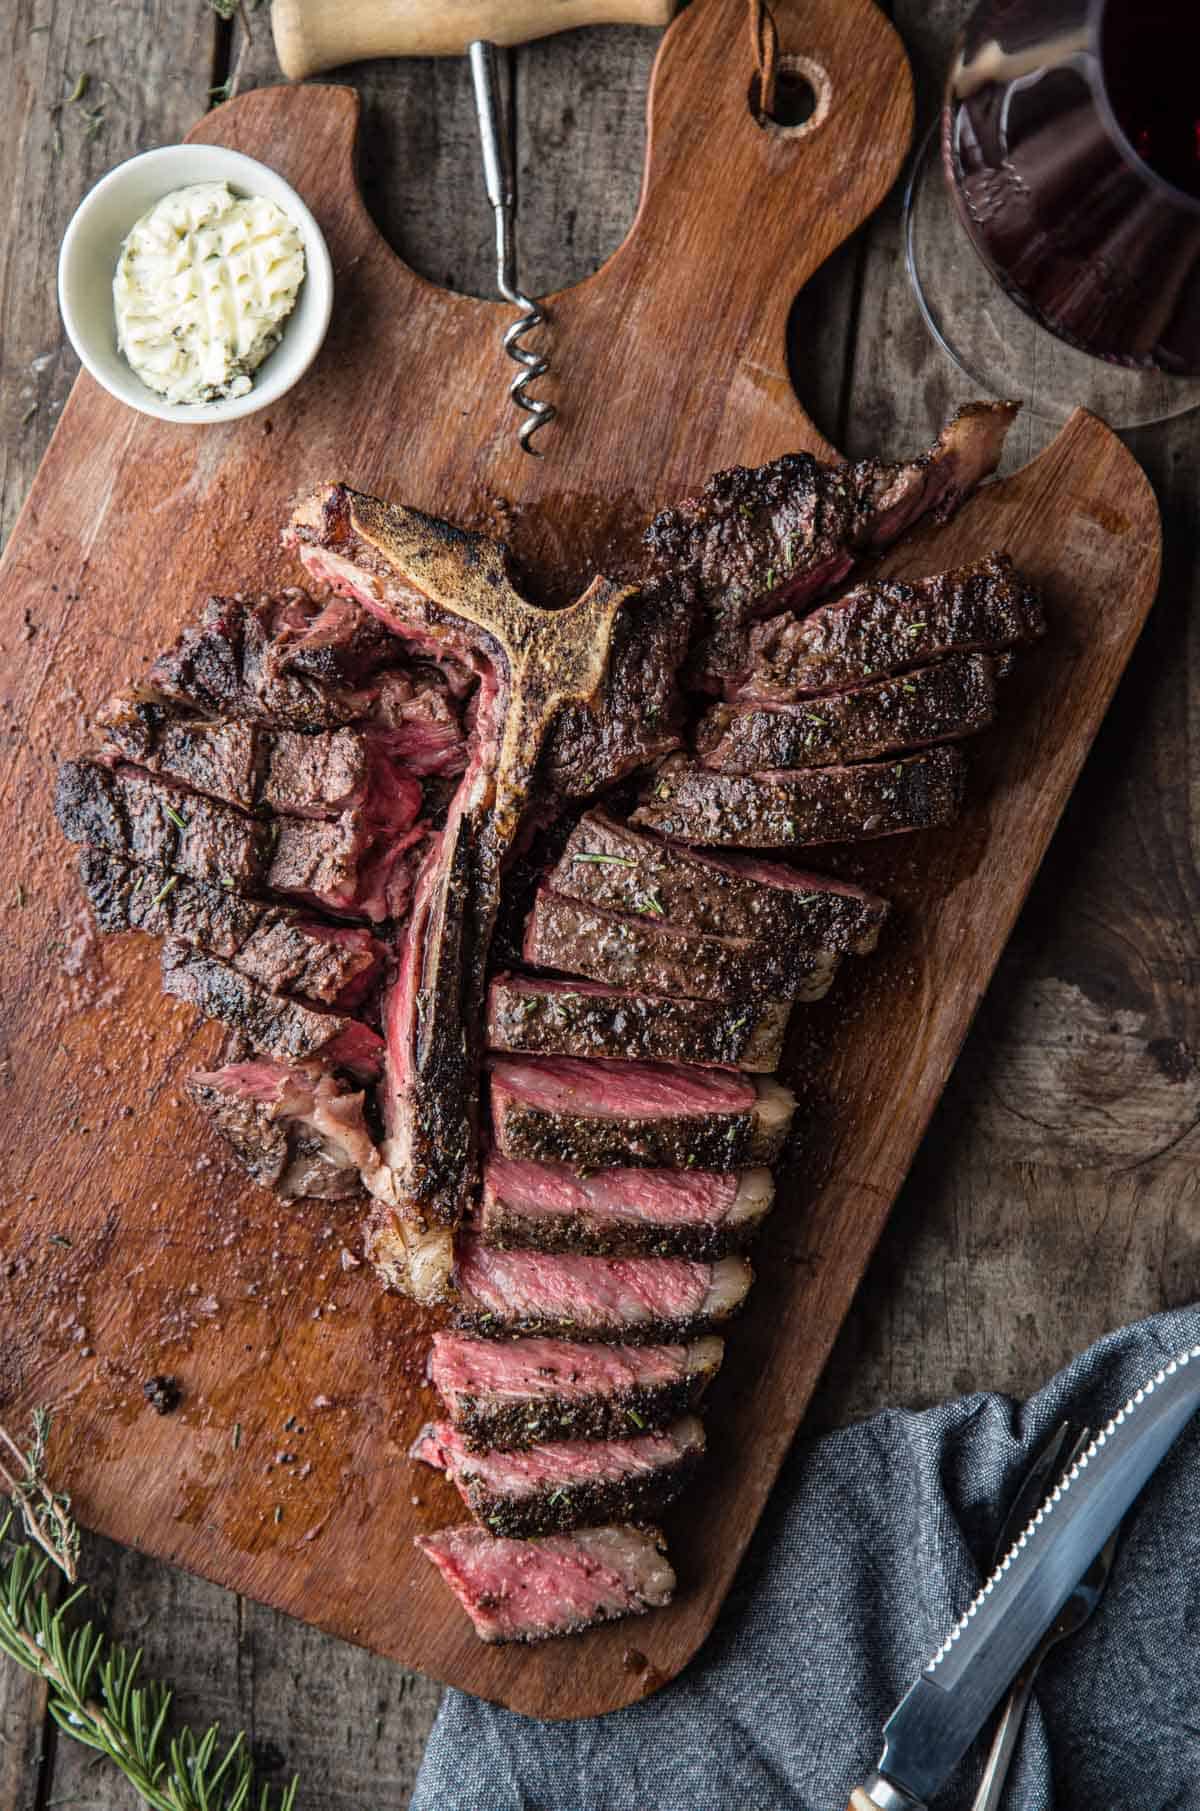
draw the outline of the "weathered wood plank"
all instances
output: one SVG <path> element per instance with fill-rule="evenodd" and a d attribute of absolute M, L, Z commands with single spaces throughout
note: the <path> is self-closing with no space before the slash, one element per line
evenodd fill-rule
<path fill-rule="evenodd" d="M 8 1811 L 37 1811 L 45 1761 L 44 1745 L 47 1737 L 44 1690 L 37 1680 L 5 1660 L 0 1665 L 0 1804 Z"/>

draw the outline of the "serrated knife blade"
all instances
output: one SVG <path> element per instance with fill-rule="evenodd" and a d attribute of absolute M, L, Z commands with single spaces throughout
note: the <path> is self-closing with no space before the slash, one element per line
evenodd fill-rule
<path fill-rule="evenodd" d="M 942 1786 L 980 1730 L 1018 1670 L 1200 1404 L 1200 1344 L 1175 1356 L 1138 1390 L 1092 1440 L 1044 1502 L 885 1724 L 883 1752 L 876 1773 L 850 1797 L 850 1811 L 924 1811 L 925 1800 Z"/>

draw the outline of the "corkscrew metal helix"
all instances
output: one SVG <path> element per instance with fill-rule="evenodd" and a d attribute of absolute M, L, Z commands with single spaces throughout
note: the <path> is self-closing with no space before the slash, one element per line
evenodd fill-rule
<path fill-rule="evenodd" d="M 512 401 L 528 415 L 517 432 L 523 450 L 540 457 L 532 442 L 534 435 L 553 420 L 557 412 L 551 403 L 528 394 L 528 385 L 546 373 L 548 361 L 523 343 L 526 336 L 546 322 L 546 313 L 518 284 L 515 220 L 516 207 L 515 184 L 510 136 L 501 115 L 498 91 L 498 64 L 496 46 L 487 40 L 474 40 L 468 48 L 480 134 L 487 195 L 494 214 L 496 235 L 497 283 L 501 295 L 521 311 L 518 317 L 505 331 L 502 342 L 506 354 L 522 368 L 509 387 Z"/>

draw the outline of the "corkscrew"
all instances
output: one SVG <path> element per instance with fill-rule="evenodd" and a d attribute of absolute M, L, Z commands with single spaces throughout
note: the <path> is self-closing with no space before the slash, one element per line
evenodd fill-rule
<path fill-rule="evenodd" d="M 473 40 L 468 47 L 480 134 L 487 196 L 495 217 L 497 285 L 502 296 L 521 311 L 502 336 L 504 352 L 522 368 L 512 380 L 509 393 L 515 405 L 528 414 L 517 433 L 524 451 L 539 456 L 531 441 L 537 432 L 551 423 L 558 412 L 550 402 L 528 394 L 528 386 L 547 372 L 549 360 L 523 343 L 527 335 L 547 323 L 546 312 L 520 288 L 517 277 L 516 222 L 516 195 L 511 138 L 499 106 L 497 49 L 491 41 Z"/>

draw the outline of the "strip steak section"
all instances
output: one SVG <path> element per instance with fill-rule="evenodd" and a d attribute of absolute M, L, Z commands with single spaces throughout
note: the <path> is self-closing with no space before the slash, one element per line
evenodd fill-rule
<path fill-rule="evenodd" d="M 446 1473 L 477 1521 L 496 1536 L 527 1538 L 613 1520 L 643 1522 L 659 1516 L 695 1476 L 706 1445 L 700 1420 L 691 1415 L 662 1430 L 607 1442 L 585 1441 L 559 1442 L 518 1450 L 473 1454 L 451 1423 L 427 1425 L 413 1446 L 411 1456 Z"/>
<path fill-rule="evenodd" d="M 493 1153 L 485 1165 L 478 1229 L 482 1243 L 500 1249 L 533 1249 L 546 1252 L 575 1252 L 606 1256 L 673 1255 L 712 1260 L 743 1249 L 759 1230 L 774 1200 L 774 1183 L 766 1167 L 741 1172 L 715 1173 L 693 1170 L 603 1169 L 584 1175 L 564 1164 L 540 1164 L 509 1159 Z"/>
<path fill-rule="evenodd" d="M 735 1073 L 695 1067 L 540 1058 L 497 1057 L 491 1060 L 491 1106 L 495 1146 L 503 1156 L 564 1163 L 584 1169 L 606 1166 L 726 1170 L 773 1162 L 783 1148 L 794 1115 L 795 1097 L 773 1078 L 747 1078 Z"/>
<path fill-rule="evenodd" d="M 511 1540 L 494 1537 L 472 1523 L 415 1539 L 419 1550 L 434 1564 L 471 1619 L 477 1635 L 486 1642 L 530 1642 L 571 1633 L 669 1604 L 676 1584 L 660 1532 L 625 1524 L 597 1527 L 535 1540 Z"/>
<path fill-rule="evenodd" d="M 672 1258 L 615 1259 L 524 1251 L 498 1251 L 467 1237 L 459 1241 L 455 1274 L 457 1292 L 454 1324 L 466 1330 L 489 1334 L 521 1334 L 578 1339 L 611 1339 L 630 1344 L 676 1342 L 715 1330 L 741 1309 L 754 1275 L 744 1259 L 729 1256 L 712 1264 Z"/>
<path fill-rule="evenodd" d="M 487 1340 L 451 1331 L 434 1333 L 428 1377 L 442 1399 L 451 1422 L 472 1451 L 525 1447 L 554 1440 L 607 1440 L 662 1427 L 696 1407 L 721 1365 L 724 1343 L 715 1337 L 668 1345 L 597 1344 L 546 1338 Z"/>
<path fill-rule="evenodd" d="M 494 1051 L 741 1067 L 750 1071 L 773 1072 L 778 1066 L 789 1015 L 787 1002 L 773 1001 L 734 1005 L 627 991 L 590 982 L 503 974 L 491 982 L 488 999 L 488 1047 Z"/>

